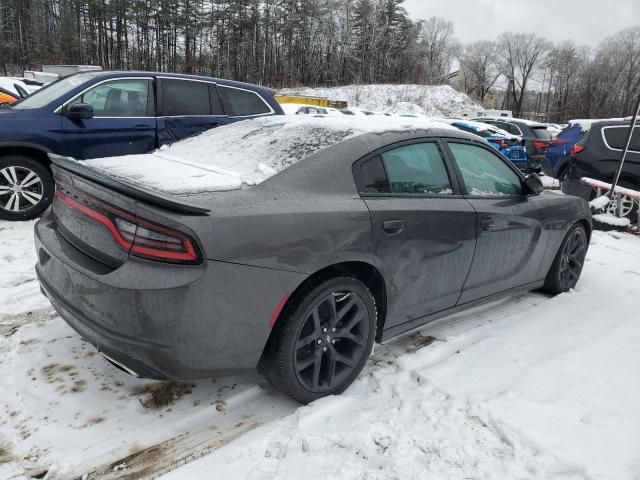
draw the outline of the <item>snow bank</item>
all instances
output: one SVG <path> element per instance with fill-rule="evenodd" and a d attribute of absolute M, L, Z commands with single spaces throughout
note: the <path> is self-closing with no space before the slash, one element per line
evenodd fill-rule
<path fill-rule="evenodd" d="M 630 225 L 630 219 L 626 217 L 619 217 L 609 214 L 596 214 L 592 216 L 594 221 L 613 226 L 620 227 L 626 227 Z"/>
<path fill-rule="evenodd" d="M 356 107 L 364 110 L 381 111 L 389 113 L 410 114 L 433 116 L 453 116 L 470 111 L 483 112 L 484 108 L 475 103 L 465 94 L 458 91 L 447 85 L 432 86 L 411 84 L 398 85 L 382 84 L 373 84 L 369 85 L 352 85 L 340 87 L 314 88 L 306 87 L 282 89 L 279 93 L 285 95 L 297 95 L 326 97 L 332 100 L 340 100 L 347 101 L 350 107 Z"/>
<path fill-rule="evenodd" d="M 375 116 L 325 116 L 298 115 L 256 118 L 213 129 L 196 136 L 180 141 L 149 154 L 102 158 L 84 161 L 85 165 L 132 183 L 171 194 L 190 194 L 214 191 L 227 191 L 258 184 L 300 160 L 341 141 L 367 133 L 376 133 L 434 128 L 454 128 L 440 123 L 418 118 Z"/>

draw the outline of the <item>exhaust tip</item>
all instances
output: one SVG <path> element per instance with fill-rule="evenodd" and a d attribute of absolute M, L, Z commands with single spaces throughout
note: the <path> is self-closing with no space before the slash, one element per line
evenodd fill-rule
<path fill-rule="evenodd" d="M 139 378 L 140 378 L 140 375 L 130 368 L 112 358 L 103 352 L 99 351 L 100 355 L 104 358 L 115 367 L 124 372 L 134 377 Z"/>

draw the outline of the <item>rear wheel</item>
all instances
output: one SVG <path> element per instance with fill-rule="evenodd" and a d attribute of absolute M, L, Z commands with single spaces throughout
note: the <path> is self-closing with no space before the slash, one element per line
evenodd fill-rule
<path fill-rule="evenodd" d="M 564 239 L 545 280 L 544 289 L 548 292 L 554 294 L 565 292 L 575 287 L 581 273 L 588 246 L 588 241 L 585 229 L 582 225 L 575 225 L 569 232 Z"/>
<path fill-rule="evenodd" d="M 11 155 L 0 158 L 0 219 L 9 220 L 30 220 L 41 214 L 50 205 L 54 191 L 54 182 L 50 171 L 40 162 L 28 157 Z"/>
<path fill-rule="evenodd" d="M 353 382 L 364 366 L 373 346 L 376 324 L 376 310 L 374 300 L 370 292 L 362 282 L 350 277 L 337 277 L 326 281 L 303 293 L 294 305 L 290 313 L 279 319 L 268 348 L 264 374 L 274 388 L 303 403 L 307 403 L 324 396 L 341 393 Z"/>

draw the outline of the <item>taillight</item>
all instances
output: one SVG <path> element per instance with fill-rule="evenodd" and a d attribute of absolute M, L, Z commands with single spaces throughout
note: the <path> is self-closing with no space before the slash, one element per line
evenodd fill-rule
<path fill-rule="evenodd" d="M 509 147 L 509 143 L 506 140 L 502 139 L 491 139 L 490 141 L 495 144 L 498 145 L 499 149 L 501 150 L 505 149 Z"/>
<path fill-rule="evenodd" d="M 534 148 L 538 149 L 539 150 L 543 150 L 548 149 L 550 145 L 548 142 L 542 141 L 533 141 Z"/>
<path fill-rule="evenodd" d="M 571 156 L 575 156 L 575 155 L 580 153 L 585 150 L 585 148 L 584 146 L 576 145 L 572 148 L 571 152 Z"/>
<path fill-rule="evenodd" d="M 143 219 L 100 201 L 82 192 L 74 192 L 74 199 L 59 189 L 54 193 L 58 199 L 77 212 L 103 225 L 111 234 L 119 247 L 133 255 L 151 260 L 183 264 L 197 264 L 202 263 L 202 257 L 194 240 L 187 235 L 177 230 Z"/>

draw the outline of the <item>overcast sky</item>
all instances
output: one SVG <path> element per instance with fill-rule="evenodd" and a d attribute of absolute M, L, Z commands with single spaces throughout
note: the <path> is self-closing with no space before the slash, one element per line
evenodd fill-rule
<path fill-rule="evenodd" d="M 502 32 L 509 31 L 527 33 L 536 33 L 553 41 L 572 39 L 579 44 L 594 46 L 607 36 L 627 27 L 640 25 L 640 0 L 406 0 L 404 5 L 413 19 L 425 19 L 435 15 L 454 22 L 456 37 L 464 42 L 488 39 L 493 39 Z"/>

